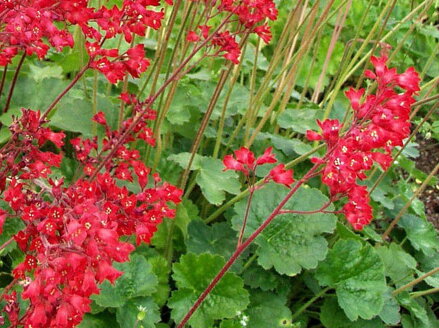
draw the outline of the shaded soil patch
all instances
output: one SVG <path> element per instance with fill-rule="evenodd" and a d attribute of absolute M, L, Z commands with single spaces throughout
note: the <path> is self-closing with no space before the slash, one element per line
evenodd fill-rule
<path fill-rule="evenodd" d="M 416 160 L 416 167 L 421 170 L 428 175 L 439 162 L 439 142 L 434 139 L 427 140 L 418 135 L 417 142 L 419 145 L 420 156 Z M 428 220 L 432 222 L 435 227 L 439 230 L 439 186 L 438 185 L 434 186 L 428 186 L 419 198 L 424 202 Z M 435 176 L 439 177 L 439 173 Z"/>

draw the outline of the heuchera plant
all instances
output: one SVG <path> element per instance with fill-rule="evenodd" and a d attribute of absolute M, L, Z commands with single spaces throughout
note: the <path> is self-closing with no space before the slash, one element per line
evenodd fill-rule
<path fill-rule="evenodd" d="M 292 171 L 286 170 L 282 164 L 274 167 L 264 179 L 261 187 L 271 179 L 275 182 L 286 185 L 290 190 L 268 217 L 244 242 L 242 240 L 252 198 L 255 182 L 248 180 L 250 186 L 248 202 L 236 249 L 230 258 L 194 304 L 178 326 L 182 328 L 188 321 L 219 281 L 245 250 L 279 214 L 288 214 L 343 213 L 354 229 L 359 230 L 371 222 L 373 215 L 366 186 L 359 185 L 358 180 L 366 179 L 366 171 L 372 168 L 374 162 L 378 163 L 384 170 L 388 169 L 392 161 L 391 151 L 397 146 L 401 146 L 410 133 L 410 116 L 411 104 L 415 102 L 413 97 L 419 89 L 420 79 L 417 72 L 411 67 L 399 75 L 394 67 L 390 69 L 386 66 L 387 56 L 370 57 L 375 70 L 365 72 L 365 76 L 377 82 L 376 94 L 371 93 L 364 98 L 366 89 L 355 90 L 351 88 L 346 94 L 354 111 L 352 122 L 346 123 L 346 131 L 342 132 L 344 125 L 337 120 L 329 119 L 317 122 L 323 132 L 307 131 L 307 137 L 311 140 L 324 140 L 326 144 L 326 154 L 321 158 L 312 158 L 314 166 L 299 180 L 293 185 Z M 330 200 L 319 209 L 307 212 L 282 209 L 303 183 L 316 176 L 321 176 L 323 183 L 329 187 Z M 235 151 L 235 158 L 230 155 L 225 156 L 223 161 L 225 168 L 243 172 L 245 176 L 254 176 L 256 167 L 261 164 L 276 162 L 269 147 L 256 161 L 253 153 L 245 147 Z M 331 203 L 346 196 L 348 200 L 341 211 L 326 211 Z M 396 88 L 400 88 L 405 91 L 399 94 Z"/>
<path fill-rule="evenodd" d="M 202 58 L 220 55 L 237 64 L 241 51 L 236 36 L 255 33 L 268 43 L 272 35 L 265 19 L 276 20 L 277 12 L 273 1 L 205 1 L 210 10 L 203 25 L 198 26 L 200 34 L 190 32 L 187 39 L 195 44 L 194 49 L 156 93 L 142 101 L 127 92 L 120 95 L 121 101 L 131 109 L 130 116 L 121 122 L 118 130 L 111 130 L 102 111 L 96 114 L 92 119 L 105 129 L 104 139 L 78 137 L 70 140 L 84 173 L 75 181 L 67 186 L 62 179 L 57 180 L 50 178 L 51 169 L 61 165 L 65 134 L 47 128 L 48 116 L 65 95 L 90 68 L 103 73 L 110 83 L 116 83 L 128 76 L 137 78 L 149 67 L 143 44 L 135 44 L 135 36 L 145 36 L 147 28 L 158 30 L 165 15 L 160 0 L 124 0 L 121 7 L 92 7 L 87 0 L 9 0 L 0 2 L 0 19 L 2 28 L 0 36 L 0 66 L 8 66 L 15 56 L 21 55 L 3 112 L 9 110 L 16 79 L 26 57 L 34 55 L 43 60 L 51 48 L 58 51 L 74 45 L 71 27 L 76 26 L 80 28 L 86 40 L 84 45 L 90 59 L 66 88 L 44 112 L 23 108 L 21 118 L 15 118 L 10 127 L 12 136 L 0 151 L 0 191 L 11 210 L 0 210 L 0 234 L 5 220 L 20 220 L 25 227 L 0 247 L 4 248 L 14 241 L 26 257 L 13 271 L 14 280 L 4 289 L 2 297 L 7 301 L 2 313 L 7 316 L 12 327 L 73 327 L 80 323 L 85 313 L 90 311 L 90 296 L 99 293 L 98 284 L 108 279 L 112 284 L 122 273 L 112 266 L 113 262 L 126 262 L 135 247 L 131 243 L 121 241 L 121 237 L 135 235 L 137 246 L 142 242 L 149 243 L 157 227 L 165 217 L 174 218 L 176 205 L 181 201 L 182 191 L 161 179 L 157 173 L 152 174 L 141 160 L 138 150 L 133 149 L 132 144 L 141 140 L 154 147 L 155 139 L 148 123 L 157 117 L 151 105 L 172 81 L 180 77 L 186 67 L 197 53 L 203 52 Z M 121 37 L 131 46 L 125 52 L 105 47 L 108 40 Z M 119 184 L 117 180 L 136 181 L 141 191 L 135 194 Z M 290 181 L 281 167 L 271 178 L 285 184 Z M 208 25 L 211 18 L 220 14 L 226 17 L 216 26 Z M 29 300 L 29 307 L 22 313 L 19 305 L 19 298 Z M 58 151 L 40 151 L 41 146 L 50 142 Z M 239 20 L 237 31 L 227 30 L 227 24 Z M 13 287 L 18 284 L 24 286 L 20 297 Z M 172 0 L 165 0 L 166 5 L 173 5 Z"/>
<path fill-rule="evenodd" d="M 91 7 L 88 0 L 8 0 L 0 2 L 0 66 L 9 65 L 15 56 L 21 55 L 16 74 L 27 56 L 35 55 L 43 60 L 51 48 L 57 51 L 73 46 L 73 37 L 70 32 L 71 26 L 79 26 L 86 40 L 85 46 L 89 59 L 73 80 L 45 111 L 22 108 L 22 115 L 10 124 L 11 138 L 0 150 L 0 191 L 10 210 L 0 210 L 0 233 L 6 220 L 21 221 L 23 228 L 0 248 L 4 248 L 14 241 L 26 257 L 13 271 L 14 280 L 5 288 L 2 296 L 7 302 L 3 310 L 12 327 L 74 327 L 80 323 L 84 314 L 90 311 L 90 296 L 99 293 L 99 284 L 106 280 L 112 283 L 123 273 L 113 267 L 113 262 L 126 262 L 135 248 L 132 243 L 120 239 L 124 236 L 135 236 L 136 244 L 149 243 L 162 219 L 175 217 L 175 205 L 181 201 L 182 190 L 162 180 L 145 165 L 133 144 L 140 140 L 151 146 L 155 145 L 154 131 L 148 125 L 157 117 L 152 105 L 169 85 L 196 65 L 191 62 L 201 52 L 201 58 L 221 56 L 238 65 L 241 52 L 241 45 L 252 32 L 268 43 L 271 38 L 270 28 L 266 22 L 278 18 L 274 2 L 270 0 L 241 0 L 203 1 L 207 9 L 204 21 L 185 37 L 194 48 L 156 92 L 142 101 L 130 93 L 121 93 L 120 100 L 130 111 L 115 130 L 111 129 L 103 112 L 97 113 L 92 119 L 106 131 L 103 139 L 79 137 L 69 140 L 83 172 L 71 185 L 50 177 L 51 169 L 61 165 L 66 133 L 53 131 L 47 127 L 48 116 L 63 97 L 90 68 L 102 72 L 111 84 L 123 80 L 127 75 L 137 79 L 150 65 L 142 44 L 136 44 L 135 36 L 145 36 L 147 28 L 158 30 L 165 16 L 160 0 L 124 0 L 121 7 Z M 250 197 L 235 252 L 178 325 L 183 327 L 213 288 L 242 253 L 277 215 L 288 213 L 308 214 L 322 212 L 334 201 L 348 200 L 340 211 L 355 229 L 361 229 L 371 221 L 373 216 L 367 188 L 359 183 L 376 161 L 385 170 L 392 162 L 391 151 L 403 142 L 410 132 L 409 112 L 421 80 L 412 67 L 400 74 L 386 66 L 387 57 L 371 57 L 375 71 L 366 71 L 365 76 L 376 81 L 376 92 L 350 89 L 346 94 L 354 111 L 353 120 L 344 122 L 328 119 L 318 123 L 322 132 L 307 131 L 307 139 L 326 142 L 326 155 L 312 159 L 314 166 L 301 178 L 295 181 L 292 170 L 279 163 L 257 184 L 255 171 L 258 166 L 278 163 L 270 147 L 257 159 L 252 151 L 244 147 L 224 157 L 224 169 L 241 172 L 249 185 Z M 271 181 L 286 186 L 290 191 L 264 222 L 244 241 L 243 236 L 253 193 Z M 316 176 L 321 176 L 330 193 L 330 201 L 321 208 L 311 212 L 299 212 L 282 208 L 303 183 Z M 130 47 L 124 52 L 106 47 L 107 40 L 122 37 Z M 120 181 L 136 182 L 140 191 L 135 193 L 120 185 Z M 13 92 L 13 82 L 3 111 L 8 112 Z M 23 312 L 19 304 L 19 298 L 29 300 L 29 306 Z M 40 147 L 51 142 L 53 151 L 42 151 Z M 23 292 L 19 296 L 14 287 L 21 284 Z M 212 22 L 219 14 L 223 17 L 217 25 Z M 165 0 L 166 5 L 172 5 L 172 0 Z"/>

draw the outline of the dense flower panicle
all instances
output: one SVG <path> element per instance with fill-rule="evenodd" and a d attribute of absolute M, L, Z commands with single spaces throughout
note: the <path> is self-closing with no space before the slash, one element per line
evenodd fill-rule
<path fill-rule="evenodd" d="M 343 213 L 355 229 L 360 230 L 372 220 L 372 210 L 369 204 L 370 199 L 366 187 L 358 185 L 356 181 L 366 179 L 365 171 L 371 169 L 374 162 L 379 164 L 383 170 L 388 169 L 392 161 L 391 153 L 395 146 L 403 146 L 403 141 L 410 135 L 410 122 L 409 118 L 411 106 L 415 101 L 413 97 L 419 89 L 420 79 L 417 72 L 411 67 L 401 74 L 397 73 L 396 69 L 386 67 L 387 57 L 371 57 L 371 61 L 374 67 L 374 71 L 365 71 L 366 77 L 376 80 L 378 87 L 376 94 L 372 94 L 365 97 L 365 89 L 356 90 L 352 88 L 347 91 L 346 95 L 349 100 L 354 111 L 354 123 L 344 135 L 340 135 L 341 125 L 338 121 L 328 119 L 322 122 L 317 121 L 323 132 L 307 131 L 308 140 L 324 140 L 328 147 L 328 155 L 326 160 L 314 158 L 312 162 L 325 164 L 322 175 L 322 180 L 329 188 L 332 195 L 340 194 L 348 196 L 348 202 L 343 208 Z M 397 93 L 396 87 L 404 89 L 404 93 Z"/>
<path fill-rule="evenodd" d="M 261 165 L 278 163 L 272 151 L 272 147 L 268 147 L 261 156 L 255 158 L 254 153 L 245 147 L 242 147 L 234 152 L 234 155 L 226 155 L 223 160 L 225 168 L 224 170 L 229 170 L 240 171 L 247 177 L 254 175 L 257 167 Z M 265 183 L 272 181 L 289 187 L 294 182 L 293 175 L 293 170 L 286 170 L 284 164 L 280 164 L 272 168 L 264 180 Z"/>
<path fill-rule="evenodd" d="M 159 224 L 166 218 L 173 218 L 175 214 L 174 206 L 181 201 L 182 191 L 172 185 L 162 182 L 157 174 L 151 176 L 151 172 L 140 159 L 139 151 L 130 149 L 130 142 L 136 139 L 145 130 L 148 121 L 157 117 L 152 109 L 147 110 L 142 120 L 103 171 L 96 174 L 96 179 L 81 178 L 72 185 L 65 185 L 63 181 L 50 178 L 51 167 L 60 167 L 62 152 L 56 153 L 39 151 L 39 147 L 49 141 L 57 147 L 63 147 L 65 134 L 40 126 L 40 112 L 22 109 L 22 117 L 14 121 L 10 128 L 12 136 L 3 153 L 9 155 L 0 157 L 1 172 L 0 178 L 4 201 L 9 205 L 10 211 L 0 210 L 0 232 L 5 221 L 21 219 L 26 227 L 13 236 L 20 250 L 25 253 L 25 260 L 13 270 L 13 276 L 24 284 L 23 299 L 29 300 L 30 304 L 24 316 L 20 320 L 20 308 L 14 292 L 5 295 L 6 305 L 3 310 L 13 328 L 19 324 L 25 327 L 41 328 L 50 327 L 74 327 L 80 323 L 85 313 L 90 311 L 90 296 L 99 293 L 98 284 L 106 280 L 112 283 L 123 273 L 112 267 L 114 262 L 126 262 L 135 245 L 121 241 L 119 237 L 136 235 L 136 244 L 149 243 Z M 84 166 L 85 176 L 93 174 L 98 161 L 98 151 L 104 154 L 110 150 L 120 136 L 120 132 L 112 131 L 104 114 L 100 112 L 92 118 L 105 129 L 106 135 L 100 147 L 96 138 L 90 139 L 77 138 L 70 140 L 80 163 Z M 132 95 L 125 94 L 120 97 L 133 105 L 134 115 L 146 106 Z M 140 191 L 136 194 L 120 186 L 119 179 L 138 183 Z M 132 118 L 122 123 L 123 128 L 130 124 Z"/>
<path fill-rule="evenodd" d="M 232 0 L 222 0 L 214 4 L 218 13 L 212 13 L 209 17 L 213 17 L 220 13 L 225 13 L 231 15 L 231 20 L 236 19 L 241 23 L 237 32 L 232 32 L 228 30 L 215 32 L 208 44 L 214 47 L 215 51 L 211 56 L 215 56 L 220 55 L 235 64 L 239 64 L 239 59 L 241 55 L 241 50 L 237 40 L 237 36 L 253 33 L 260 37 L 266 43 L 270 43 L 272 36 L 270 26 L 265 22 L 269 20 L 273 21 L 277 19 L 278 12 L 275 4 L 273 0 L 242 0 L 238 1 Z M 209 24 L 209 19 L 203 24 L 198 26 L 198 31 L 189 31 L 186 37 L 187 41 L 192 42 L 199 42 L 208 38 L 210 30 L 215 28 Z M 209 0 L 202 0 L 207 4 Z M 212 7 L 211 2 L 208 7 Z"/>
<path fill-rule="evenodd" d="M 136 45 L 123 54 L 119 54 L 117 49 L 103 49 L 105 41 L 122 35 L 127 43 L 131 43 L 135 35 L 145 36 L 147 28 L 159 29 L 164 16 L 164 10 L 153 10 L 161 4 L 160 0 L 124 0 L 121 7 L 114 6 L 110 9 L 104 6 L 92 7 L 89 0 L 49 0 L 45 1 L 33 0 L 17 0 L 0 3 L 0 20 L 2 27 L 0 38 L 0 66 L 6 66 L 19 52 L 24 52 L 28 55 L 36 55 L 41 59 L 45 58 L 50 48 L 60 51 L 67 47 L 73 47 L 75 41 L 68 28 L 72 25 L 78 26 L 82 31 L 87 41 L 86 49 L 90 56 L 90 66 L 102 72 L 112 84 L 124 78 L 128 74 L 136 78 L 148 68 L 149 62 L 145 57 L 145 53 L 142 44 Z M 167 5 L 173 2 L 168 0 Z"/>

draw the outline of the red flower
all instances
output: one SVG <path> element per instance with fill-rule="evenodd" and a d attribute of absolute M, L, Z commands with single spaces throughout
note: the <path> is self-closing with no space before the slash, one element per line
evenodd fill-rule
<path fill-rule="evenodd" d="M 188 40 L 186 41 L 192 42 L 196 42 L 200 40 L 200 37 L 193 31 L 189 31 L 189 32 L 186 38 Z"/>
<path fill-rule="evenodd" d="M 286 170 L 284 164 L 279 164 L 270 171 L 268 177 L 274 181 L 275 182 L 281 184 L 283 184 L 288 187 L 294 182 L 293 175 L 293 170 Z"/>
<path fill-rule="evenodd" d="M 269 43 L 271 41 L 272 37 L 271 31 L 269 26 L 266 24 L 258 26 L 254 29 L 254 31 L 265 43 Z"/>
<path fill-rule="evenodd" d="M 356 90 L 352 88 L 349 89 L 349 90 L 345 92 L 346 97 L 350 100 L 352 108 L 356 111 L 358 111 L 360 108 L 360 101 L 363 96 L 365 92 L 365 89 L 362 89 Z"/>
<path fill-rule="evenodd" d="M 420 83 L 420 79 L 419 75 L 415 70 L 413 67 L 409 67 L 404 73 L 398 75 L 396 81 L 399 86 L 408 91 L 412 92 L 416 92 L 420 90 L 419 83 Z"/>
<path fill-rule="evenodd" d="M 8 213 L 5 211 L 1 209 L 0 210 L 0 235 L 2 234 L 3 230 L 3 226 L 7 217 L 8 217 Z"/>
<path fill-rule="evenodd" d="M 274 154 L 272 152 L 272 147 L 269 147 L 264 151 L 263 155 L 258 157 L 256 161 L 257 165 L 262 165 L 267 164 L 276 163 L 277 161 Z"/>

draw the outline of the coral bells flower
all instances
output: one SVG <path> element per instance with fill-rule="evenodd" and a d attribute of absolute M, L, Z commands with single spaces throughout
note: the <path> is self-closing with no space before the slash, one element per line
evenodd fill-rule
<path fill-rule="evenodd" d="M 95 172 L 99 156 L 106 154 L 120 137 L 121 132 L 111 130 L 103 112 L 97 113 L 93 119 L 105 128 L 105 134 L 99 146 L 96 138 L 88 139 L 76 138 L 70 140 L 79 162 L 84 166 L 85 177 L 97 173 L 95 178 L 79 179 L 70 185 L 64 185 L 63 180 L 57 180 L 47 177 L 52 167 L 61 165 L 62 151 L 58 149 L 59 154 L 48 151 L 41 152 L 39 147 L 49 140 L 55 148 L 64 146 L 64 133 L 56 132 L 41 126 L 39 112 L 22 108 L 23 117 L 15 119 L 10 128 L 13 137 L 4 147 L 5 156 L 0 157 L 0 180 L 5 201 L 10 208 L 8 212 L 0 209 L 0 231 L 5 220 L 10 218 L 22 220 L 24 228 L 13 236 L 19 248 L 24 254 L 24 261 L 15 267 L 12 274 L 23 286 L 22 299 L 28 300 L 29 306 L 20 320 L 20 309 L 13 294 L 4 297 L 11 301 L 2 308 L 14 327 L 19 323 L 25 327 L 43 328 L 75 327 L 80 323 L 84 314 L 90 311 L 90 296 L 99 293 L 98 284 L 106 280 L 114 283 L 123 273 L 113 267 L 114 262 L 127 262 L 135 246 L 131 243 L 120 240 L 124 236 L 135 236 L 137 245 L 143 242 L 149 243 L 159 224 L 166 218 L 175 218 L 175 206 L 181 201 L 182 191 L 169 183 L 162 183 L 158 174 L 151 175 L 150 171 L 140 159 L 140 153 L 135 149 L 130 149 L 132 141 L 137 141 L 137 136 L 146 129 L 148 122 L 156 117 L 155 112 L 133 96 L 125 94 L 122 98 L 132 103 L 133 117 L 139 112 L 144 113 L 141 120 L 102 171 Z M 121 186 L 118 180 L 127 180 L 137 184 L 140 191 L 136 194 Z M 131 118 L 121 123 L 124 128 L 132 122 Z"/>
<path fill-rule="evenodd" d="M 272 179 L 275 183 L 283 184 L 288 187 L 294 182 L 293 175 L 293 171 L 291 170 L 286 170 L 284 164 L 279 164 L 269 172 L 268 179 Z"/>
<path fill-rule="evenodd" d="M 346 95 L 349 100 L 354 111 L 354 123 L 344 135 L 340 137 L 341 124 L 336 120 L 326 120 L 318 123 L 323 132 L 307 131 L 308 140 L 324 140 L 328 147 L 328 154 L 322 159 L 313 159 L 313 162 L 324 165 L 321 181 L 329 187 L 331 195 L 342 195 L 347 196 L 348 202 L 343 208 L 343 212 L 348 220 L 356 230 L 360 230 L 372 220 L 372 209 L 369 204 L 370 198 L 366 187 L 358 185 L 356 181 L 365 179 L 367 170 L 371 169 L 374 162 L 380 165 L 383 170 L 389 169 L 392 161 L 391 152 L 395 146 L 401 146 L 410 133 L 410 124 L 409 120 L 411 105 L 414 101 L 413 94 L 420 90 L 419 85 L 420 80 L 418 75 L 412 67 L 399 75 L 394 67 L 390 69 L 386 65 L 387 57 L 370 57 L 375 70 L 365 72 L 366 76 L 377 81 L 378 87 L 376 93 L 364 97 L 365 89 L 356 90 L 352 88 L 347 91 Z M 400 87 L 406 91 L 402 93 L 397 93 L 394 87 Z"/>
<path fill-rule="evenodd" d="M 239 64 L 239 59 L 241 55 L 241 51 L 237 36 L 242 36 L 246 34 L 254 33 L 266 43 L 271 41 L 272 35 L 270 26 L 266 23 L 268 19 L 273 21 L 277 19 L 278 12 L 275 4 L 273 0 L 245 0 L 241 1 L 225 0 L 211 2 L 209 1 L 204 1 L 209 7 L 209 11 L 216 10 L 218 11 L 210 16 L 214 17 L 223 12 L 228 13 L 228 21 L 239 21 L 239 28 L 235 31 L 227 30 L 220 32 L 216 32 L 209 41 L 215 50 L 210 56 L 221 56 L 235 64 Z M 198 27 L 201 31 L 201 36 L 194 31 L 190 31 L 185 39 L 190 42 L 198 42 L 201 38 L 208 39 L 210 30 L 214 26 L 206 25 L 199 25 Z"/>
<path fill-rule="evenodd" d="M 255 158 L 254 153 L 245 147 L 242 147 L 234 152 L 234 155 L 226 155 L 223 160 L 225 168 L 224 170 L 231 170 L 243 172 L 246 177 L 254 176 L 256 168 L 261 165 L 277 163 L 277 160 L 272 152 L 272 147 L 268 147 L 261 156 Z M 282 184 L 288 187 L 294 182 L 292 170 L 286 170 L 284 164 L 279 164 L 271 170 L 264 180 L 265 183 L 271 180 L 277 183 Z"/>

